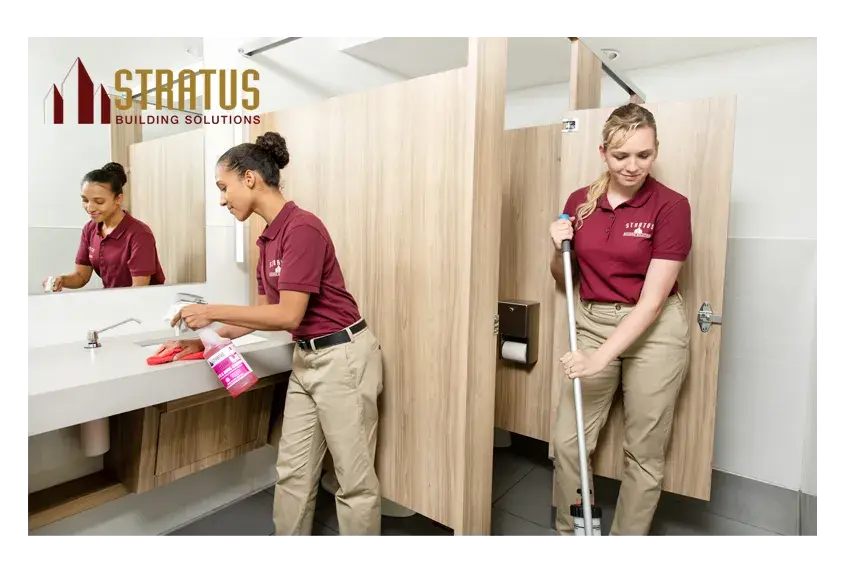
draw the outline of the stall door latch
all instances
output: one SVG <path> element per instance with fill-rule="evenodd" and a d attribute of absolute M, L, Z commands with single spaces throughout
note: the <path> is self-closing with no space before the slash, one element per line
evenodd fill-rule
<path fill-rule="evenodd" d="M 701 332 L 706 333 L 710 330 L 712 324 L 722 324 L 722 316 L 714 313 L 709 302 L 705 300 L 698 311 L 698 322 Z"/>

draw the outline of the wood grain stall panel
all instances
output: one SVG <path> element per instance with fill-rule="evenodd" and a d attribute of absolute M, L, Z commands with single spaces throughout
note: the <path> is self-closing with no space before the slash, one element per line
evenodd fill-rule
<path fill-rule="evenodd" d="M 497 427 L 540 440 L 549 441 L 550 396 L 552 373 L 556 366 L 553 355 L 555 304 L 555 282 L 548 267 L 553 253 L 548 227 L 561 211 L 558 205 L 559 180 L 560 126 L 543 126 L 505 131 L 506 144 L 504 161 L 505 177 L 503 188 L 499 290 L 499 300 L 523 299 L 540 302 L 540 321 L 537 363 L 530 366 L 499 360 L 497 372 L 495 421 Z"/>
<path fill-rule="evenodd" d="M 206 243 L 204 169 L 204 133 L 202 129 L 197 129 L 132 145 L 130 149 L 131 174 L 134 182 L 131 197 L 132 214 L 151 228 L 155 237 L 161 263 L 168 284 L 204 283 L 206 279 Z"/>
<path fill-rule="evenodd" d="M 664 490 L 686 496 L 708 500 L 710 491 L 721 335 L 721 327 L 714 324 L 708 333 L 701 332 L 696 321 L 698 309 L 704 301 L 709 301 L 716 313 L 722 312 L 733 155 L 736 100 L 732 97 L 644 105 L 655 114 L 661 150 L 652 172 L 659 181 L 690 199 L 692 210 L 693 248 L 680 276 L 679 285 L 690 321 L 690 369 L 678 402 L 666 461 Z M 566 117 L 579 117 L 579 132 L 562 135 L 561 190 L 559 204 L 561 208 L 571 192 L 592 182 L 604 170 L 597 149 L 601 141 L 601 127 L 613 108 L 570 112 Z M 600 438 L 593 460 L 595 474 L 620 480 L 624 471 L 623 432 L 623 416 L 621 404 L 617 399 Z M 555 357 L 561 357 L 568 349 L 566 314 L 561 312 L 555 322 Z M 551 420 L 553 429 L 561 383 L 570 384 L 559 369 L 554 371 Z M 557 310 L 563 312 L 565 299 L 559 291 Z"/>
<path fill-rule="evenodd" d="M 250 130 L 250 140 L 267 131 L 278 131 L 286 138 L 292 161 L 283 172 L 285 196 L 318 216 L 330 230 L 347 285 L 381 343 L 384 360 L 384 391 L 381 398 L 377 468 L 384 497 L 455 529 L 458 534 L 489 533 L 491 496 L 495 358 L 494 318 L 498 291 L 501 168 L 505 86 L 506 40 L 470 40 L 470 66 L 271 114 Z M 266 225 L 254 216 L 250 221 L 250 240 L 254 241 Z M 249 255 L 253 271 L 259 255 L 254 247 Z"/>

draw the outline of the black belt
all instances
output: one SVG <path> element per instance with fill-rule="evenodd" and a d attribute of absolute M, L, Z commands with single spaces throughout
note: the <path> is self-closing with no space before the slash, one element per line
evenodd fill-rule
<path fill-rule="evenodd" d="M 351 342 L 352 336 L 367 328 L 366 320 L 362 319 L 348 328 L 327 335 L 308 340 L 297 340 L 295 341 L 300 349 L 314 351 L 336 345 Z"/>

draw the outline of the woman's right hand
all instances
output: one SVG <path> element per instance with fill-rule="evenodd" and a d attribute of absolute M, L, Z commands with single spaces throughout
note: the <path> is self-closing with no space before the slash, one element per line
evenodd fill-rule
<path fill-rule="evenodd" d="M 181 348 L 181 351 L 174 356 L 173 361 L 177 361 L 184 356 L 198 352 L 204 351 L 204 347 L 201 340 L 197 339 L 189 339 L 185 340 L 170 340 L 161 345 L 154 355 L 157 356 L 165 355 L 175 349 Z"/>
<path fill-rule="evenodd" d="M 58 292 L 62 291 L 63 285 L 63 276 L 55 276 L 53 282 L 53 287 L 49 290 L 54 292 Z M 47 277 L 42 280 L 42 287 L 45 287 L 46 292 L 46 285 L 49 277 Z"/>
<path fill-rule="evenodd" d="M 550 225 L 550 233 L 555 249 L 559 251 L 562 249 L 562 241 L 567 240 L 572 240 L 574 232 L 571 218 L 567 219 L 559 219 Z"/>

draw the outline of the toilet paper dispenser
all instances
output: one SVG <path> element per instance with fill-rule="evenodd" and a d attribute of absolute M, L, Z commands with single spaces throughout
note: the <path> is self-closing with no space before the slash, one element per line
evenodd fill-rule
<path fill-rule="evenodd" d="M 525 364 L 532 364 L 537 362 L 538 358 L 539 334 L 539 302 L 520 300 L 498 301 L 499 333 L 498 349 L 500 358 L 510 362 Z"/>

